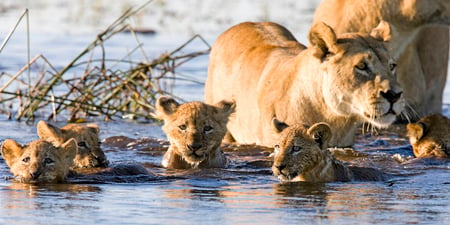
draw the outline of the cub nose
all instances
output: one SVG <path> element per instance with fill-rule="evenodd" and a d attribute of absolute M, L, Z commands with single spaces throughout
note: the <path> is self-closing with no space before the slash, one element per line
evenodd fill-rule
<path fill-rule="evenodd" d="M 35 172 L 30 172 L 30 175 L 32 179 L 37 179 L 41 174 L 41 172 L 39 171 L 33 171 Z"/>
<path fill-rule="evenodd" d="M 386 92 L 380 91 L 380 95 L 386 99 L 391 103 L 393 104 L 393 103 L 397 102 L 400 98 L 402 94 L 402 92 L 399 92 L 397 93 L 391 90 L 389 90 Z"/>
<path fill-rule="evenodd" d="M 188 149 L 192 151 L 195 151 L 201 148 L 203 146 L 199 143 L 192 143 L 194 144 L 187 145 Z"/>
<path fill-rule="evenodd" d="M 281 172 L 285 167 L 286 169 L 286 165 L 282 164 L 280 165 L 275 165 L 275 168 L 279 170 L 280 174 Z"/>

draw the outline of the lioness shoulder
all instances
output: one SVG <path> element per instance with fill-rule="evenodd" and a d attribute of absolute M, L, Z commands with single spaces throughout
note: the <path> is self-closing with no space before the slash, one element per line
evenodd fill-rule
<path fill-rule="evenodd" d="M 325 123 L 317 123 L 309 127 L 302 125 L 294 125 L 290 126 L 275 119 L 274 120 L 274 126 L 280 134 L 280 138 L 275 148 L 274 162 L 272 168 L 273 173 L 282 181 L 297 181 L 320 182 L 347 181 L 357 180 L 362 181 L 379 181 L 384 179 L 385 174 L 375 168 L 355 167 L 350 167 L 337 160 L 327 148 L 332 135 L 330 127 Z"/>
<path fill-rule="evenodd" d="M 37 132 L 39 137 L 55 144 L 55 145 L 59 145 L 65 142 L 71 138 L 73 138 L 77 141 L 78 147 L 78 151 L 74 161 L 73 168 L 107 167 L 108 163 L 106 156 L 100 146 L 99 127 L 95 124 L 79 125 L 81 124 L 69 124 L 61 128 L 55 126 L 44 121 L 39 121 L 37 125 Z"/>
<path fill-rule="evenodd" d="M 227 130 L 226 126 L 229 116 L 234 110 L 235 105 L 233 102 L 221 101 L 214 105 L 210 105 L 200 102 L 191 102 L 180 104 L 172 98 L 162 96 L 158 98 L 156 105 L 156 113 L 158 117 L 164 120 L 164 125 L 162 128 L 170 142 L 170 146 L 163 158 L 162 165 L 167 168 L 174 168 L 179 169 L 201 167 L 205 168 L 216 167 L 226 167 L 226 158 L 220 147 L 223 138 Z"/>
<path fill-rule="evenodd" d="M 421 118 L 417 123 L 411 123 L 407 125 L 407 135 L 413 148 L 414 155 L 419 158 L 428 157 L 434 157 L 445 158 L 450 157 L 450 119 L 440 114 L 434 114 Z"/>
<path fill-rule="evenodd" d="M 44 140 L 39 140 L 33 141 L 23 146 L 11 139 L 7 139 L 3 143 L 1 148 L 2 156 L 9 167 L 11 172 L 15 176 L 15 180 L 26 183 L 56 183 L 65 181 L 65 179 L 69 172 L 77 151 L 77 144 L 75 139 L 70 139 L 62 144 L 63 145 L 56 146 L 52 143 Z"/>

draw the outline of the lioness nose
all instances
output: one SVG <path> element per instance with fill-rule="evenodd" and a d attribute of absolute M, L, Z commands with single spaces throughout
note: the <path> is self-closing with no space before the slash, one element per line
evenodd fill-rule
<path fill-rule="evenodd" d="M 201 148 L 203 146 L 199 143 L 194 143 L 190 145 L 187 145 L 188 149 L 192 151 L 195 151 Z"/>
<path fill-rule="evenodd" d="M 402 94 L 402 92 L 399 92 L 397 93 L 391 90 L 389 90 L 386 92 L 380 91 L 380 95 L 386 99 L 391 103 L 393 103 L 397 102 L 400 98 Z"/>

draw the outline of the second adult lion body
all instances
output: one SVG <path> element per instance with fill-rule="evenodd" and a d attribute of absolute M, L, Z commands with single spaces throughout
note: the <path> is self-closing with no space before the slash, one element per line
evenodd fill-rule
<path fill-rule="evenodd" d="M 274 23 L 256 23 L 246 22 L 235 26 L 223 33 L 215 43 L 211 50 L 208 76 L 205 87 L 205 101 L 210 104 L 223 99 L 234 99 L 236 103 L 236 112 L 230 119 L 227 127 L 232 137 L 239 143 L 257 144 L 271 147 L 275 144 L 278 135 L 272 130 L 272 118 L 276 118 L 289 124 L 313 124 L 319 122 L 327 122 L 335 135 L 330 142 L 331 146 L 349 146 L 353 144 L 355 128 L 359 122 L 367 122 L 378 127 L 385 127 L 391 124 L 404 107 L 402 91 L 395 78 L 395 64 L 390 58 L 381 40 L 388 40 L 390 28 L 383 22 L 371 35 L 358 33 L 344 35 L 338 38 L 330 27 L 322 23 L 314 24 L 309 33 L 310 46 L 307 48 L 298 42 L 286 28 Z"/>

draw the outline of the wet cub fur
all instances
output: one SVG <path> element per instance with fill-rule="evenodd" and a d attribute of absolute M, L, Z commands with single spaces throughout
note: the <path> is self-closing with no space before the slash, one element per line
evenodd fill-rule
<path fill-rule="evenodd" d="M 54 183 L 63 182 L 68 174 L 76 154 L 77 150 L 77 145 L 76 140 L 72 138 L 57 147 L 50 142 L 43 140 L 39 140 L 33 141 L 23 146 L 11 139 L 8 139 L 4 141 L 1 148 L 2 156 L 9 167 L 11 172 L 16 178 L 17 181 L 28 183 Z"/>
<path fill-rule="evenodd" d="M 226 126 L 229 116 L 234 110 L 235 106 L 234 102 L 222 101 L 214 105 L 210 105 L 200 102 L 188 102 L 181 105 L 171 98 L 163 96 L 158 98 L 156 105 L 156 113 L 159 118 L 164 120 L 164 125 L 162 128 L 170 142 L 170 146 L 163 158 L 162 165 L 167 168 L 183 169 L 201 167 L 199 168 L 226 167 L 226 159 L 220 147 L 223 138 L 227 130 Z"/>
<path fill-rule="evenodd" d="M 369 180 L 374 181 L 383 180 L 384 176 L 382 172 L 371 168 L 353 167 L 349 167 L 345 165 L 340 161 L 334 158 L 331 152 L 327 150 L 328 144 L 332 134 L 330 127 L 325 123 L 317 123 L 310 127 L 302 125 L 297 125 L 289 126 L 274 119 L 273 122 L 276 129 L 280 134 L 280 139 L 277 145 L 275 145 L 275 152 L 274 163 L 272 167 L 273 174 L 283 181 L 297 181 L 320 182 L 346 181 L 359 180 Z"/>
<path fill-rule="evenodd" d="M 414 155 L 419 158 L 429 157 L 433 157 L 444 158 L 450 157 L 450 119 L 442 115 L 438 114 L 434 114 L 425 117 L 421 119 L 416 123 L 412 123 L 407 125 L 407 135 L 413 148 Z"/>
<path fill-rule="evenodd" d="M 73 138 L 77 141 L 78 147 L 78 151 L 73 164 L 73 168 L 107 167 L 108 163 L 106 157 L 100 146 L 99 133 L 99 127 L 94 124 L 81 125 L 77 124 L 69 124 L 61 128 L 54 126 L 43 121 L 39 121 L 37 127 L 37 132 L 39 137 L 56 145 L 59 145 L 65 142 L 71 138 Z"/>

